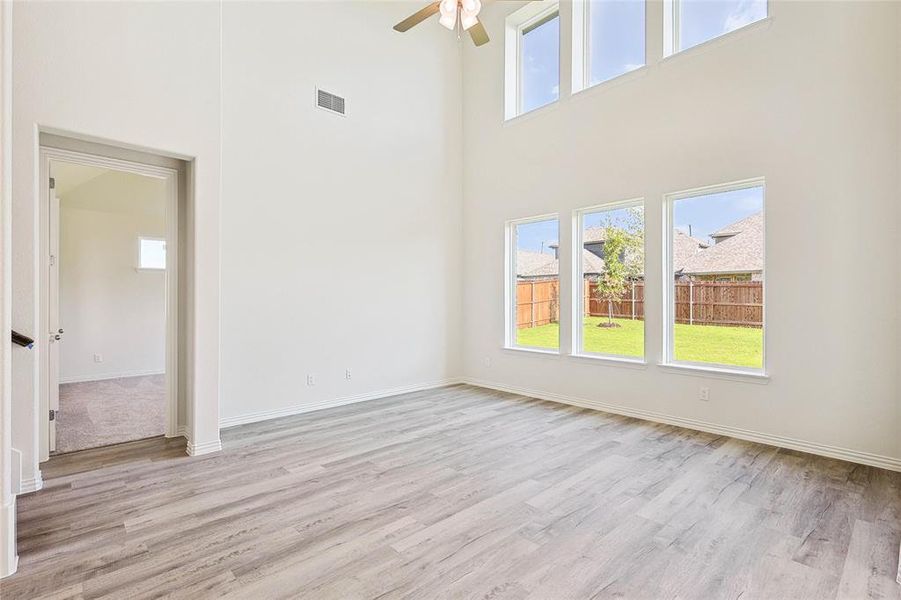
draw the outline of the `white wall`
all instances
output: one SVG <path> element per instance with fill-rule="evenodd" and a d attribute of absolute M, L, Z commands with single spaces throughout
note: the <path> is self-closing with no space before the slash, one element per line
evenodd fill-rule
<path fill-rule="evenodd" d="M 194 404 L 188 418 L 189 451 L 200 452 L 218 448 L 219 322 L 220 46 L 220 7 L 217 3 L 193 2 L 164 3 L 148 2 L 98 3 L 94 2 L 17 3 L 13 9 L 15 83 L 13 93 L 13 267 L 13 327 L 36 337 L 41 344 L 34 352 L 13 354 L 13 445 L 24 453 L 23 478 L 35 486 L 39 485 L 37 414 L 37 360 L 46 338 L 37 332 L 37 218 L 36 214 L 38 129 L 70 131 L 81 135 L 158 151 L 183 158 L 193 158 L 194 213 L 189 217 L 194 240 L 192 353 L 194 368 L 189 395 Z"/>
<path fill-rule="evenodd" d="M 457 39 L 432 21 L 401 35 L 390 27 L 421 6 L 415 3 L 375 2 L 225 3 L 223 10 L 222 416 L 227 422 L 305 408 L 337 399 L 444 381 L 459 374 L 461 233 L 460 182 L 461 157 L 460 52 Z M 313 107 L 315 86 L 347 97 L 346 118 Z M 316 385 L 306 386 L 306 374 L 315 374 Z"/>
<path fill-rule="evenodd" d="M 464 51 L 464 371 L 468 378 L 510 388 L 526 389 L 709 424 L 897 459 L 901 457 L 899 432 L 898 254 L 899 76 L 897 3 L 775 2 L 770 20 L 661 62 L 662 6 L 656 1 L 648 5 L 649 67 L 606 85 L 563 99 L 557 105 L 507 124 L 503 122 L 503 43 Z M 570 214 L 575 208 L 641 196 L 647 201 L 647 369 L 636 369 L 501 350 L 504 337 L 503 282 L 504 220 L 552 212 L 561 215 L 561 248 L 570 248 Z M 661 355 L 662 195 L 667 192 L 759 176 L 767 180 L 767 361 L 772 380 L 766 385 L 669 373 L 655 366 Z M 486 28 L 496 41 L 502 38 L 504 16 L 518 6 L 498 2 L 485 11 Z M 697 401 L 699 385 L 710 386 L 711 402 Z M 563 317 L 563 346 L 570 341 L 569 321 Z M 568 251 L 560 268 L 568 287 Z M 570 6 L 562 6 L 565 32 Z"/>
<path fill-rule="evenodd" d="M 166 310 L 165 270 L 140 270 L 136 268 L 138 237 L 166 237 L 166 189 L 164 180 L 120 172 L 110 171 L 80 186 L 60 197 L 60 324 L 65 330 L 60 347 L 60 382 L 83 381 L 165 372 Z M 94 354 L 101 354 L 103 362 L 95 362 Z"/>

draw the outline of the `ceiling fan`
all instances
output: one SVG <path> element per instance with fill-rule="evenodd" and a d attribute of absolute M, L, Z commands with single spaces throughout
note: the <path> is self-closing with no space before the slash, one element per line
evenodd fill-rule
<path fill-rule="evenodd" d="M 482 23 L 478 20 L 478 15 L 481 9 L 481 0 L 440 0 L 431 3 L 424 8 L 411 15 L 402 21 L 395 25 L 393 29 L 399 32 L 404 32 L 423 21 L 436 14 L 440 13 L 439 23 L 448 29 L 453 31 L 459 25 L 461 30 L 468 31 L 475 45 L 480 47 L 489 41 L 488 35 Z"/>

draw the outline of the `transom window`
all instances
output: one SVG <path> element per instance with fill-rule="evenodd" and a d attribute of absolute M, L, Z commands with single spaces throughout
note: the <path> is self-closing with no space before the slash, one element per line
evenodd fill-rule
<path fill-rule="evenodd" d="M 669 55 L 695 46 L 738 29 L 767 17 L 768 13 L 768 0 L 665 0 L 665 53 Z"/>
<path fill-rule="evenodd" d="M 506 61 L 506 115 L 508 119 L 544 106 L 558 100 L 560 89 L 560 19 L 557 5 L 544 6 L 539 2 L 530 4 L 509 16 L 507 20 Z"/>
<path fill-rule="evenodd" d="M 573 3 L 573 90 L 577 91 L 614 78 L 639 68 L 645 65 L 645 0 L 582 0 Z"/>

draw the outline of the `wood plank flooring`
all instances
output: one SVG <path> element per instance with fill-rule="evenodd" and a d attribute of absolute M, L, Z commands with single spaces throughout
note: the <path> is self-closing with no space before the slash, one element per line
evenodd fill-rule
<path fill-rule="evenodd" d="M 895 575 L 901 531 L 901 474 L 686 430 L 465 386 L 455 386 L 223 430 L 223 452 L 196 458 L 185 457 L 183 443 L 156 439 L 56 457 L 44 466 L 45 490 L 19 499 L 20 571 L 0 584 L 2 600 L 25 598 L 510 598 L 549 599 L 578 598 L 901 598 Z"/>

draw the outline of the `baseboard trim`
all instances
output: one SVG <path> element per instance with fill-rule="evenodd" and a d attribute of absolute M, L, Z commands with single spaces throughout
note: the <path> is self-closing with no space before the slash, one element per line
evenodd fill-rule
<path fill-rule="evenodd" d="M 42 489 L 43 483 L 41 472 L 39 470 L 34 478 L 26 479 L 22 479 L 20 483 L 19 495 L 36 492 Z"/>
<path fill-rule="evenodd" d="M 196 444 L 191 441 L 188 441 L 186 451 L 189 456 L 199 456 L 216 452 L 221 451 L 222 447 L 220 439 L 215 439 L 217 440 Z"/>
<path fill-rule="evenodd" d="M 277 418 L 296 415 L 331 408 L 404 394 L 428 390 L 463 383 L 458 377 L 430 382 L 393 388 L 367 393 L 336 398 L 307 404 L 295 405 L 279 409 L 244 414 L 220 419 L 220 427 L 224 428 L 264 421 Z"/>
<path fill-rule="evenodd" d="M 673 416 L 663 413 L 621 406 L 594 400 L 524 388 L 471 378 L 462 378 L 462 383 L 539 399 L 631 417 L 654 422 L 678 426 L 690 429 L 803 452 L 889 470 L 901 472 L 901 459 L 771 434 L 694 419 Z"/>
<path fill-rule="evenodd" d="M 86 376 L 80 376 L 64 378 L 60 377 L 59 384 L 79 383 L 110 380 L 115 379 L 161 375 L 165 375 L 165 370 L 153 370 L 149 371 L 134 371 L 111 374 L 92 375 Z"/>
<path fill-rule="evenodd" d="M 6 577 L 15 573 L 17 569 L 18 559 L 16 551 L 16 501 L 15 496 L 12 496 L 9 502 L 0 506 L 0 578 Z"/>

